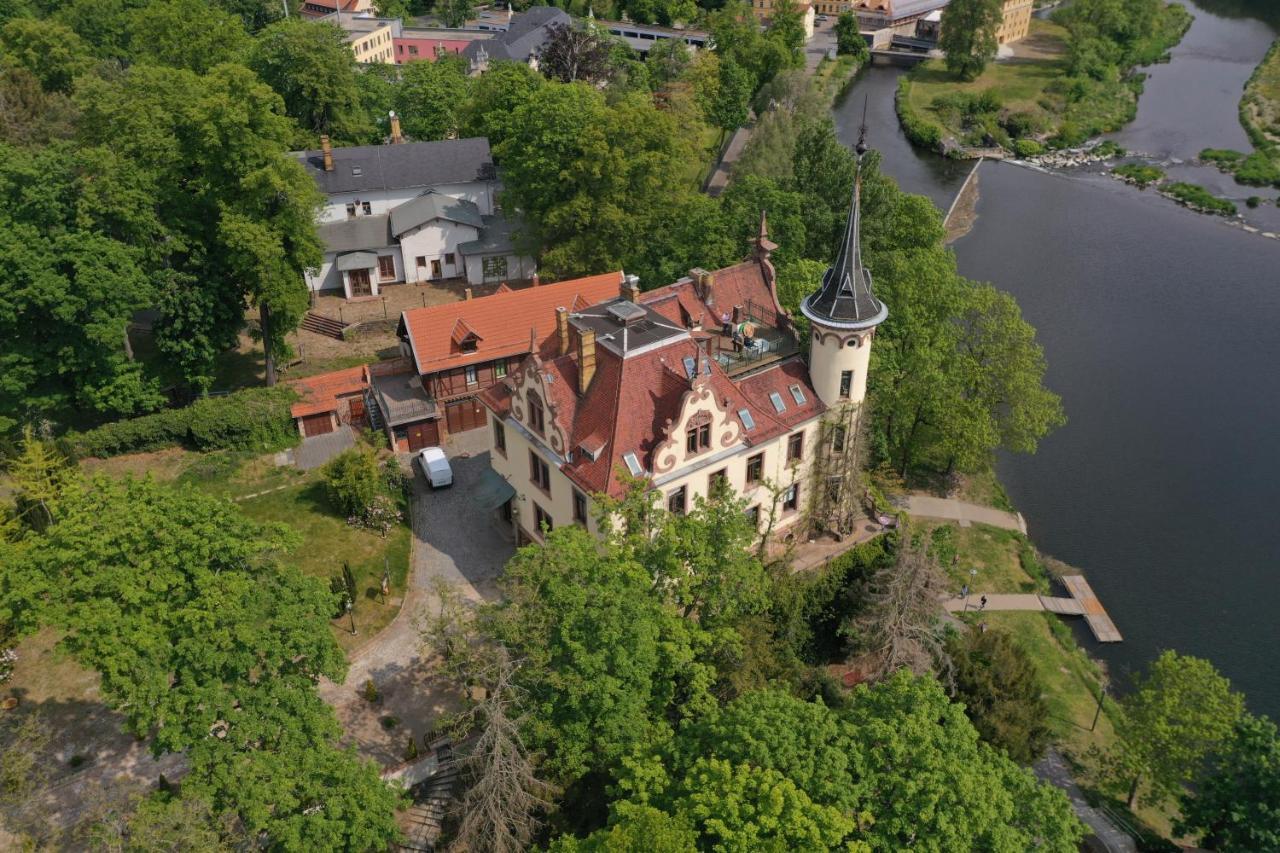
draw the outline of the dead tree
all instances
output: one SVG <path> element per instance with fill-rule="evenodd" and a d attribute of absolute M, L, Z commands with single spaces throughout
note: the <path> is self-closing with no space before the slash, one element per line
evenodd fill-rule
<path fill-rule="evenodd" d="M 950 674 L 950 664 L 938 624 L 940 601 L 948 594 L 946 578 L 925 543 L 915 539 L 909 530 L 903 530 L 900 535 L 897 556 L 893 564 L 876 572 L 868 583 L 868 606 L 863 614 L 855 618 L 854 623 L 872 663 L 869 675 L 876 680 L 886 677 L 905 667 L 918 675 L 937 673 L 946 680 Z"/>
<path fill-rule="evenodd" d="M 476 680 L 484 686 L 484 696 L 470 712 L 479 733 L 460 761 L 469 785 L 457 808 L 459 817 L 458 830 L 451 849 L 476 853 L 514 853 L 525 850 L 539 825 L 538 815 L 549 808 L 554 788 L 536 776 L 535 763 L 525 748 L 520 732 L 519 704 L 520 690 L 515 681 L 517 667 L 503 646 L 495 646 L 488 657 L 490 662 L 483 672 L 473 674 Z"/>

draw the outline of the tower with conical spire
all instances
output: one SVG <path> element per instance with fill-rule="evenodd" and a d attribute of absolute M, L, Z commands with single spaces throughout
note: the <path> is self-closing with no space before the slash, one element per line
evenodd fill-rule
<path fill-rule="evenodd" d="M 873 294 L 871 273 L 863 266 L 860 243 L 860 199 L 863 159 L 867 150 L 865 139 L 865 116 L 856 148 L 857 162 L 851 207 L 834 262 L 824 275 L 820 288 L 805 299 L 800 310 L 811 323 L 809 366 L 815 389 L 829 408 L 860 405 L 865 396 L 871 344 L 875 329 L 888 317 L 887 307 Z"/>

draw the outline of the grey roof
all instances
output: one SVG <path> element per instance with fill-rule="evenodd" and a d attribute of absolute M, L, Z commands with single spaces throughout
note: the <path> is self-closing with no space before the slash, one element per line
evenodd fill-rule
<path fill-rule="evenodd" d="M 512 253 L 517 251 L 513 235 L 514 223 L 500 215 L 483 216 L 483 227 L 480 232 L 478 239 L 458 244 L 457 249 L 460 254 L 467 256 L 490 254 Z"/>
<path fill-rule="evenodd" d="M 462 139 L 365 146 L 335 147 L 331 150 L 335 168 L 327 173 L 324 169 L 323 152 L 319 150 L 292 152 L 292 156 L 301 162 L 323 193 L 330 194 L 421 187 L 494 179 L 495 175 L 488 139 L 481 137 Z"/>
<path fill-rule="evenodd" d="M 860 169 L 855 179 L 851 207 L 842 239 L 835 261 L 824 275 L 821 289 L 805 299 L 801 306 L 802 313 L 814 322 L 848 329 L 867 328 L 877 325 L 887 317 L 887 308 L 873 295 L 870 272 L 863 266 L 860 245 L 860 200 L 861 178 Z"/>
<path fill-rule="evenodd" d="M 390 212 L 392 234 L 398 237 L 413 228 L 436 219 L 441 219 L 471 226 L 479 229 L 483 227 L 483 218 L 477 205 L 469 200 L 459 199 L 434 192 L 428 192 L 398 206 Z"/>
<path fill-rule="evenodd" d="M 339 271 L 348 271 L 374 268 L 377 264 L 378 258 L 376 254 L 365 252 L 354 252 L 338 256 L 336 266 Z"/>
<path fill-rule="evenodd" d="M 549 28 L 557 24 L 572 25 L 572 19 L 563 9 L 550 6 L 535 6 L 513 17 L 506 31 L 489 40 L 472 42 L 463 51 L 463 55 L 469 59 L 478 59 L 482 50 L 491 61 L 506 60 L 525 62 L 539 51 L 549 38 Z"/>
<path fill-rule="evenodd" d="M 944 8 L 950 0 L 895 0 L 891 3 L 891 7 L 887 12 L 881 13 L 891 20 L 897 20 L 927 13 L 931 11 Z M 862 9 L 854 9 L 855 12 L 865 14 L 875 14 L 874 10 Z"/>
<path fill-rule="evenodd" d="M 389 216 L 385 214 L 371 216 L 361 216 L 343 221 L 321 224 L 317 229 L 320 239 L 325 243 L 327 252 L 336 253 L 389 247 L 395 244 L 389 230 Z"/>
<path fill-rule="evenodd" d="M 371 385 L 386 423 L 392 427 L 439 416 L 439 410 L 436 402 L 428 397 L 422 388 L 421 378 L 415 374 L 397 374 L 386 376 L 371 376 Z"/>
<path fill-rule="evenodd" d="M 595 331 L 597 344 L 624 358 L 646 350 L 653 345 L 662 345 L 689 337 L 688 331 L 676 325 L 648 305 L 639 305 L 619 297 L 570 315 L 570 322 L 580 329 L 586 328 Z"/>

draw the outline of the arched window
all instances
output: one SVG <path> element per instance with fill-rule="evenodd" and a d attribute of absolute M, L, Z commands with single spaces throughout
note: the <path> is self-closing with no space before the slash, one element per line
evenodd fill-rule
<path fill-rule="evenodd" d="M 529 426 L 540 435 L 545 435 L 545 411 L 541 399 L 532 389 L 528 394 L 529 418 Z"/>

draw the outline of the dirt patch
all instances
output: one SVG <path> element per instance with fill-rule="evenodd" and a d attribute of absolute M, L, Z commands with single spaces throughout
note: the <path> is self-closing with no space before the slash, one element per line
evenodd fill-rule
<path fill-rule="evenodd" d="M 114 477 L 134 476 L 139 478 L 148 475 L 159 481 L 173 481 L 200 455 L 181 448 L 174 447 L 152 452 L 123 455 L 105 459 L 91 458 L 81 461 L 82 468 L 88 473 L 104 473 Z"/>

